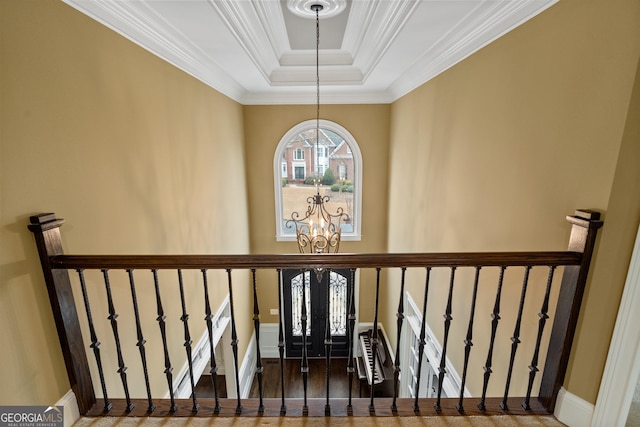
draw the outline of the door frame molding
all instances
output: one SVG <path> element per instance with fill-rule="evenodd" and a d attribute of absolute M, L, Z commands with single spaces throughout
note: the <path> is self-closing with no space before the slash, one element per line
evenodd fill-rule
<path fill-rule="evenodd" d="M 335 274 L 346 279 L 346 288 L 347 298 L 345 302 L 345 314 L 346 330 L 344 335 L 332 335 L 333 345 L 332 356 L 346 357 L 348 353 L 349 313 L 349 291 L 353 292 L 353 298 L 356 298 L 357 271 L 353 278 L 353 286 L 348 285 L 351 280 L 351 269 L 343 268 L 324 271 L 318 276 L 314 270 L 282 269 L 281 299 L 282 303 L 282 313 L 281 320 L 284 331 L 283 335 L 285 352 L 285 358 L 296 358 L 303 357 L 301 341 L 302 336 L 290 336 L 292 327 L 293 305 L 291 294 L 289 290 L 294 277 L 302 276 L 302 287 L 306 286 L 308 274 L 309 290 L 306 296 L 306 301 L 310 308 L 307 314 L 309 322 L 306 326 L 311 328 L 311 335 L 307 335 L 307 357 L 325 357 L 325 344 L 328 309 L 330 300 L 328 294 L 331 284 L 331 275 Z M 326 283 L 326 288 L 322 287 L 322 292 L 313 294 L 319 289 L 320 283 Z M 295 354 L 293 346 L 300 347 L 300 355 Z M 356 316 L 357 321 L 357 304 L 355 304 Z M 287 342 L 289 338 L 293 338 L 291 342 Z M 293 274 L 290 278 L 289 273 Z M 322 318 L 322 322 L 318 321 Z"/>
<path fill-rule="evenodd" d="M 360 270 L 358 269 L 355 273 L 354 294 L 355 318 L 354 337 L 352 347 L 354 354 L 357 348 L 355 336 L 356 338 L 359 328 L 359 288 Z M 283 301 L 283 305 L 279 311 L 279 321 L 284 329 L 285 322 L 284 297 L 284 288 L 283 283 L 278 283 L 277 285 L 280 296 L 280 300 Z M 279 325 L 277 324 L 273 324 L 275 329 L 267 329 L 275 337 L 276 343 L 273 347 L 274 351 L 269 354 L 274 354 L 274 357 L 279 357 L 277 350 L 278 331 Z M 284 344 L 286 349 L 286 336 L 283 335 Z M 261 339 L 261 348 L 263 344 Z M 264 350 L 267 352 L 270 350 Z"/>
<path fill-rule="evenodd" d="M 614 330 L 600 387 L 591 423 L 593 427 L 608 426 L 624 426 L 627 418 L 633 395 L 638 379 L 640 371 L 640 331 L 637 326 L 640 322 L 640 311 L 636 308 L 640 306 L 640 227 L 636 239 Z"/>

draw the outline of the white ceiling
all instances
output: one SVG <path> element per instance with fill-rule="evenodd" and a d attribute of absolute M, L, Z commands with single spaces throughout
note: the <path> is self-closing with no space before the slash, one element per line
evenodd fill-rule
<path fill-rule="evenodd" d="M 300 17 L 290 11 L 287 4 L 304 13 L 310 3 L 325 4 L 320 20 L 320 93 L 322 103 L 387 103 L 392 102 L 554 4 L 555 0 L 63 0 L 68 4 L 212 87 L 243 104 L 307 104 L 316 102 L 315 13 L 309 12 L 310 18 Z M 343 11 L 332 17 L 322 17 L 342 3 L 346 2 Z"/>

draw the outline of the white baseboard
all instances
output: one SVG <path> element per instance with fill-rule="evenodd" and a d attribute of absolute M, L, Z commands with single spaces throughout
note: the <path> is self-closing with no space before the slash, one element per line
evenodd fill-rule
<path fill-rule="evenodd" d="M 265 323 L 260 325 L 260 350 L 262 358 L 279 358 L 279 350 L 278 346 L 279 334 L 279 327 L 278 323 Z"/>
<path fill-rule="evenodd" d="M 209 333 L 206 329 L 192 350 L 192 366 L 194 381 L 196 383 L 206 368 L 207 363 L 210 359 L 209 350 Z M 212 337 L 213 347 L 216 347 L 230 321 L 229 314 L 229 297 L 227 296 L 222 303 L 220 307 L 212 318 L 213 330 Z M 189 364 L 186 360 L 176 375 L 175 374 L 173 385 L 175 398 L 189 398 L 192 392 L 191 388 L 189 372 Z M 170 398 L 170 393 L 167 389 L 165 398 Z"/>
<path fill-rule="evenodd" d="M 570 427 L 582 427 L 590 425 L 594 410 L 594 405 L 579 397 L 561 388 L 558 394 L 554 415 L 559 421 Z"/>
<path fill-rule="evenodd" d="M 405 291 L 405 302 L 406 300 L 405 312 L 406 326 L 403 327 L 403 333 L 410 331 L 417 337 L 419 336 L 422 324 L 422 314 L 417 305 L 409 293 Z M 438 340 L 427 322 L 425 325 L 425 337 L 426 343 L 424 349 L 424 354 L 435 372 L 439 372 L 439 365 L 443 349 L 441 344 Z M 443 384 L 443 389 L 448 396 L 457 396 L 459 392 L 462 381 L 453 363 L 447 355 L 445 361 L 446 374 Z M 465 386 L 464 397 L 471 397 L 469 390 Z M 406 340 L 403 345 L 410 347 L 409 336 L 405 336 Z M 408 365 L 408 358 L 403 362 Z M 401 358 L 401 364 L 403 363 Z"/>
<path fill-rule="evenodd" d="M 254 333 L 251 338 L 241 365 L 239 371 L 240 393 L 242 398 L 248 398 L 251 388 L 255 371 L 257 360 L 255 333 Z"/>
<path fill-rule="evenodd" d="M 56 402 L 55 406 L 63 406 L 64 422 L 64 427 L 71 427 L 80 417 L 80 415 L 76 397 L 74 392 L 70 389 L 58 402 Z"/>

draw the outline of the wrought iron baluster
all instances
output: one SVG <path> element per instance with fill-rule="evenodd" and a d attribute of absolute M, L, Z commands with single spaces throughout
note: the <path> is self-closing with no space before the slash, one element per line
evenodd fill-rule
<path fill-rule="evenodd" d="M 306 287 L 306 281 L 310 279 L 310 275 L 303 274 L 303 279 L 304 283 L 302 287 L 301 321 L 302 335 L 302 348 L 301 371 L 303 383 L 303 415 L 307 415 L 308 413 L 307 395 L 308 379 L 308 374 L 307 343 L 307 328 Z"/>
<path fill-rule="evenodd" d="M 526 410 L 530 410 L 530 397 L 533 384 L 536 374 L 539 370 L 537 366 L 538 364 L 539 352 L 543 333 L 546 321 L 549 317 L 548 313 L 548 309 L 550 294 L 554 273 L 556 266 L 550 266 L 544 299 L 539 316 L 539 325 L 535 348 L 531 363 L 529 366 L 530 371 L 529 376 L 529 381 L 526 396 L 522 406 Z"/>
<path fill-rule="evenodd" d="M 210 365 L 210 374 L 214 392 L 215 405 L 214 410 L 216 414 L 220 412 L 219 394 L 217 373 L 218 369 L 216 361 L 215 348 L 213 341 L 213 326 L 212 321 L 213 317 L 211 309 L 208 287 L 207 270 L 202 268 L 204 294 L 205 316 L 204 320 L 206 321 L 209 341 Z"/>
<path fill-rule="evenodd" d="M 118 315 L 115 309 L 112 296 L 110 282 L 107 269 L 102 270 L 108 302 L 109 319 L 112 329 L 116 346 L 117 357 L 118 361 L 118 372 L 120 376 L 124 391 L 127 404 L 126 409 L 127 413 L 133 411 L 134 406 L 131 400 L 128 386 L 126 373 L 127 369 L 122 354 L 117 322 Z"/>
<path fill-rule="evenodd" d="M 415 386 L 415 391 L 414 412 L 418 414 L 420 410 L 418 402 L 419 400 L 419 395 L 424 349 L 426 343 L 425 339 L 426 333 L 426 314 L 428 299 L 428 295 L 430 280 L 431 267 L 427 267 L 426 270 L 425 289 L 423 301 L 422 314 L 421 328 L 419 340 L 419 348 L 418 363 L 417 380 Z"/>
<path fill-rule="evenodd" d="M 380 274 L 381 268 L 377 267 L 376 270 L 376 292 L 374 314 L 374 318 L 372 336 L 371 341 L 372 357 L 370 361 L 371 365 L 371 374 L 370 397 L 369 412 L 371 414 L 375 413 L 374 397 L 375 381 L 374 382 L 375 374 L 375 358 L 377 353 L 378 339 L 378 320 L 379 300 Z"/>
<path fill-rule="evenodd" d="M 465 344 L 465 349 L 463 373 L 461 381 L 459 401 L 456 407 L 460 413 L 464 413 L 463 400 L 469 359 L 471 348 L 473 345 L 472 339 L 473 335 L 473 330 L 475 310 L 480 271 L 481 267 L 476 265 L 475 275 L 470 312 L 469 321 L 466 338 L 464 342 Z"/>
<path fill-rule="evenodd" d="M 496 335 L 498 325 L 500 318 L 500 308 L 501 296 L 504 274 L 506 267 L 501 265 L 499 276 L 497 290 L 493 310 L 491 315 L 492 319 L 491 326 L 491 334 L 489 348 L 484 368 L 483 389 L 481 399 L 478 405 L 479 410 L 485 411 L 486 394 L 490 377 L 492 372 L 492 359 Z"/>
<path fill-rule="evenodd" d="M 444 331 L 443 348 L 440 361 L 439 369 L 437 398 L 435 406 L 436 411 L 441 411 L 441 397 L 444 379 L 446 372 L 446 356 L 448 344 L 449 331 L 452 318 L 452 301 L 456 267 L 451 267 L 450 282 L 446 310 L 444 316 Z"/>
<path fill-rule="evenodd" d="M 263 395 L 263 368 L 260 349 L 260 316 L 257 293 L 256 278 L 256 269 L 251 269 L 253 289 L 253 308 L 254 314 L 253 316 L 256 339 L 257 358 L 256 363 L 256 372 L 258 381 L 259 395 L 259 404 L 258 413 L 261 414 L 264 412 Z"/>
<path fill-rule="evenodd" d="M 521 342 L 519 338 L 523 311 L 528 282 L 531 266 L 526 266 L 525 271 L 522 288 L 516 323 L 514 329 L 513 337 L 511 338 L 512 344 L 510 360 L 505 387 L 504 396 L 500 406 L 504 410 L 508 410 L 508 405 L 507 403 L 508 395 L 515 357 L 518 345 Z"/>
<path fill-rule="evenodd" d="M 154 281 L 154 285 L 156 297 L 157 311 L 157 319 L 159 326 L 163 343 L 164 358 L 165 364 L 165 368 L 164 372 L 166 376 L 170 395 L 170 412 L 176 412 L 177 408 L 174 392 L 173 385 L 172 367 L 168 350 L 168 347 L 166 331 L 166 316 L 163 307 L 160 292 L 157 270 L 152 270 Z"/>
<path fill-rule="evenodd" d="M 400 342 L 403 323 L 404 315 L 404 296 L 405 280 L 406 268 L 401 268 L 401 284 L 397 317 L 397 332 L 396 351 L 394 365 L 394 383 L 393 387 L 394 393 L 391 408 L 392 412 L 397 413 L 397 400 L 399 389 L 400 363 Z"/>
<path fill-rule="evenodd" d="M 197 412 L 199 408 L 199 404 L 197 402 L 194 377 L 193 373 L 192 352 L 192 343 L 188 323 L 189 316 L 186 310 L 186 307 L 182 271 L 183 270 L 177 269 L 182 312 L 180 319 L 183 323 L 184 333 L 184 345 L 186 353 L 192 394 L 192 412 Z"/>
<path fill-rule="evenodd" d="M 331 327 L 330 297 L 331 293 L 331 270 L 326 270 L 328 282 L 327 284 L 326 301 L 325 332 L 325 355 L 326 377 L 326 392 L 325 415 L 330 415 L 331 411 L 329 400 L 330 396 L 330 385 L 331 363 L 332 340 Z"/>
<path fill-rule="evenodd" d="M 282 269 L 277 269 L 278 277 L 278 283 L 279 287 L 278 292 L 279 331 L 278 346 L 279 351 L 280 371 L 281 395 L 281 402 L 280 415 L 285 415 L 286 413 L 285 395 L 284 376 L 284 348 L 285 344 L 284 339 L 284 333 L 282 313 L 282 296 L 283 288 Z"/>
<path fill-rule="evenodd" d="M 153 404 L 149 380 L 148 371 L 145 348 L 146 341 L 144 338 L 141 326 L 140 318 L 134 279 L 133 270 L 129 269 L 127 271 L 129 277 L 130 287 L 135 318 L 137 335 L 137 345 L 139 349 L 142 364 L 148 401 L 148 407 L 147 412 L 150 413 L 155 409 L 155 405 Z"/>
<path fill-rule="evenodd" d="M 78 269 L 77 272 L 79 276 L 85 309 L 87 316 L 91 340 L 90 348 L 92 348 L 96 361 L 103 395 L 104 405 L 103 411 L 108 412 L 113 408 L 108 397 L 101 357 L 100 350 L 99 348 L 101 344 L 97 337 L 92 317 L 84 275 L 84 270 Z"/>
<path fill-rule="evenodd" d="M 348 338 L 348 361 L 347 370 L 349 382 L 349 393 L 347 411 L 349 415 L 353 415 L 352 396 L 352 392 L 353 378 L 355 370 L 354 366 L 353 347 L 353 341 L 356 317 L 355 314 L 354 293 L 355 275 L 355 269 L 351 269 L 351 280 L 349 286 L 349 297 L 348 332 L 347 330 Z"/>
<path fill-rule="evenodd" d="M 236 388 L 237 404 L 235 412 L 238 415 L 242 413 L 242 409 L 240 391 L 239 373 L 238 354 L 238 340 L 235 320 L 233 298 L 231 269 L 227 269 L 228 282 L 229 298 L 231 321 L 232 330 L 231 331 L 231 344 L 233 353 L 235 376 Z"/>

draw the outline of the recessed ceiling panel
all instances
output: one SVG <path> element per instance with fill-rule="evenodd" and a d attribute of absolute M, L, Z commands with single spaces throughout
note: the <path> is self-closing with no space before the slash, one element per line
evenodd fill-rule
<path fill-rule="evenodd" d="M 316 33 L 315 20 L 301 17 L 294 15 L 286 6 L 286 0 L 281 0 L 283 14 L 291 50 L 316 50 Z M 350 1 L 348 1 L 345 8 L 336 16 L 328 18 L 322 18 L 320 26 L 320 49 L 341 49 L 350 9 Z"/>

